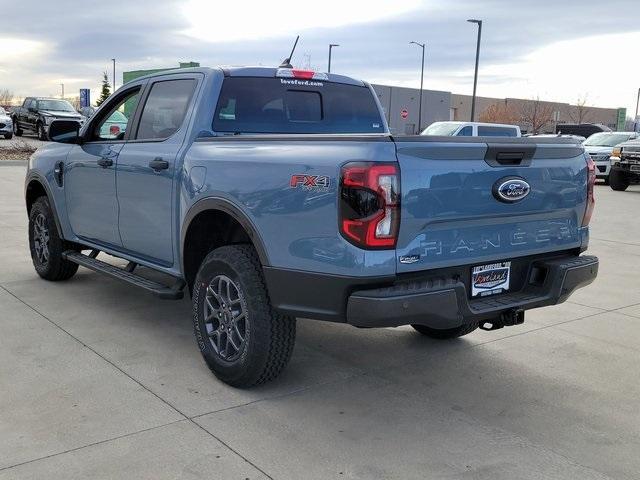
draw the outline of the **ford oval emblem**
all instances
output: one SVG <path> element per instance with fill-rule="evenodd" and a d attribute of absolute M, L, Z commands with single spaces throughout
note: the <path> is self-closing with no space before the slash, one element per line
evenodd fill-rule
<path fill-rule="evenodd" d="M 511 203 L 517 202 L 525 198 L 530 193 L 530 185 L 523 179 L 519 177 L 505 177 L 498 180 L 493 187 L 493 194 L 496 199 L 502 202 Z"/>

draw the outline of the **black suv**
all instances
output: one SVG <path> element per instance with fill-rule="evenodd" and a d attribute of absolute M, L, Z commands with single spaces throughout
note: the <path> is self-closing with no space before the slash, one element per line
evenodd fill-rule
<path fill-rule="evenodd" d="M 50 123 L 55 119 L 77 120 L 80 124 L 84 123 L 85 118 L 75 111 L 74 107 L 66 100 L 52 98 L 34 97 L 26 97 L 22 106 L 14 109 L 12 113 L 13 127 L 13 132 L 16 136 L 20 136 L 27 130 L 37 134 L 40 140 L 47 140 L 48 130 Z"/>

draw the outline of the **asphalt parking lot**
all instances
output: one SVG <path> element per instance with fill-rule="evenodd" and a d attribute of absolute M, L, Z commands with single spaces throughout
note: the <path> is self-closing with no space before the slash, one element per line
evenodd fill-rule
<path fill-rule="evenodd" d="M 601 185 L 596 188 L 597 207 L 592 224 L 591 253 L 600 256 L 600 273 L 596 282 L 560 306 L 528 312 L 524 325 L 491 332 L 477 332 L 459 340 L 441 343 L 421 337 L 410 328 L 359 330 L 348 326 L 299 320 L 297 345 L 290 366 L 276 382 L 249 391 L 235 390 L 217 381 L 202 362 L 192 334 L 189 301 L 162 302 L 138 290 L 83 269 L 67 283 L 49 283 L 39 279 L 32 268 L 27 245 L 27 220 L 22 199 L 25 164 L 0 163 L 0 479 L 94 479 L 119 478 L 332 479 L 637 479 L 640 468 L 640 240 L 640 186 L 619 193 Z"/>

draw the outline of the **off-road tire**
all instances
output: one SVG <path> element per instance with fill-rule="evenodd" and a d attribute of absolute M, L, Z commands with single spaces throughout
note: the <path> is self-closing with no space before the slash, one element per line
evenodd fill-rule
<path fill-rule="evenodd" d="M 7 133 L 9 134 L 5 134 L 4 137 L 7 140 L 11 140 L 13 137 L 13 133 Z"/>
<path fill-rule="evenodd" d="M 36 128 L 37 138 L 42 141 L 46 141 L 48 140 L 47 135 L 45 132 L 44 127 L 42 123 L 37 123 Z"/>
<path fill-rule="evenodd" d="M 612 169 L 609 176 L 609 181 L 611 189 L 615 191 L 625 191 L 630 184 L 628 177 L 625 173 L 620 171 L 616 169 Z"/>
<path fill-rule="evenodd" d="M 296 318 L 277 313 L 271 305 L 263 275 L 262 266 L 254 248 L 249 245 L 228 245 L 216 249 L 209 253 L 200 266 L 193 288 L 192 305 L 192 316 L 197 344 L 206 363 L 211 370 L 220 380 L 234 387 L 246 388 L 272 380 L 280 374 L 289 361 L 293 351 L 296 332 Z M 231 280 L 237 290 L 238 298 L 243 297 L 245 312 L 244 339 L 236 353 L 237 358 L 227 360 L 222 353 L 217 353 L 214 344 L 222 340 L 212 332 L 216 326 L 220 329 L 220 322 L 215 319 L 218 314 L 208 316 L 214 320 L 205 323 L 205 312 L 219 311 L 211 309 L 211 294 L 209 289 L 213 280 L 222 276 Z M 209 293 L 210 306 L 204 307 Z"/>
<path fill-rule="evenodd" d="M 17 119 L 14 119 L 13 124 L 13 132 L 16 136 L 20 137 L 23 135 L 23 131 L 19 128 L 17 121 Z"/>
<path fill-rule="evenodd" d="M 435 329 L 427 327 L 423 325 L 419 325 L 415 324 L 411 326 L 420 333 L 431 338 L 443 340 L 457 338 L 468 334 L 474 331 L 478 328 L 478 323 L 470 323 L 472 324 L 467 324 L 457 327 L 449 329 Z"/>
<path fill-rule="evenodd" d="M 62 257 L 62 253 L 67 250 L 75 248 L 72 244 L 60 238 L 55 222 L 54 215 L 48 200 L 46 196 L 40 196 L 33 204 L 29 213 L 29 246 L 34 267 L 39 276 L 50 281 L 59 281 L 66 280 L 74 276 L 78 269 L 78 264 L 66 260 Z M 36 252 L 36 224 L 41 214 L 43 217 L 42 221 L 47 230 L 48 236 L 48 260 L 44 263 Z"/>

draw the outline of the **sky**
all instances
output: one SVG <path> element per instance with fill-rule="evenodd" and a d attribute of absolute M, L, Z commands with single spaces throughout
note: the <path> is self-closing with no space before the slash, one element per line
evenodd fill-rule
<path fill-rule="evenodd" d="M 116 58 L 117 87 L 122 83 L 121 71 L 176 66 L 181 61 L 198 61 L 204 66 L 227 65 L 278 65 L 288 54 L 296 35 L 301 36 L 293 61 L 294 66 L 326 71 L 329 42 L 341 45 L 333 49 L 332 71 L 377 83 L 419 88 L 421 51 L 409 41 L 427 42 L 424 88 L 472 94 L 477 28 L 465 19 L 478 18 L 483 20 L 478 90 L 479 96 L 541 99 L 573 103 L 584 98 L 590 106 L 626 107 L 629 115 L 633 115 L 640 81 L 640 0 L 321 0 L 314 2 L 298 0 L 226 1 L 204 0 L 55 0 L 23 0 L 3 5 L 0 26 L 0 90 L 7 88 L 17 95 L 60 95 L 63 82 L 66 96 L 77 95 L 79 88 L 92 88 L 92 99 L 97 98 L 103 70 L 111 74 L 111 58 Z"/>

